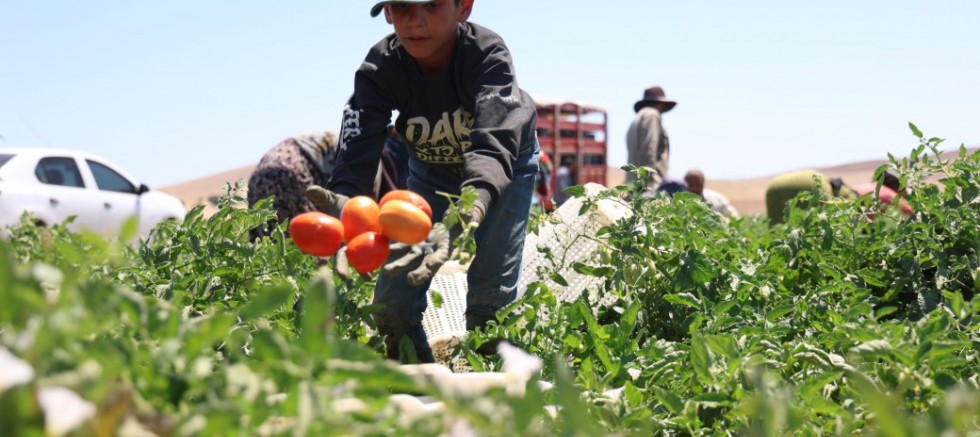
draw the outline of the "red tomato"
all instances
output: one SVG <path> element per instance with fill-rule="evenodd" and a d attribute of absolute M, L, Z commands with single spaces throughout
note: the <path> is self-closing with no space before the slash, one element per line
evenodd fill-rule
<path fill-rule="evenodd" d="M 372 198 L 365 196 L 355 196 L 346 202 L 340 214 L 340 220 L 343 224 L 344 230 L 344 242 L 348 243 L 355 237 L 365 232 L 381 232 L 381 227 L 379 221 L 379 206 Z"/>
<path fill-rule="evenodd" d="M 431 207 L 424 197 L 410 190 L 392 190 L 385 194 L 380 200 L 379 205 L 383 207 L 386 202 L 392 200 L 402 200 L 413 204 L 423 210 L 430 219 L 432 218 L 432 211 Z"/>
<path fill-rule="evenodd" d="M 314 211 L 300 214 L 291 219 L 289 225 L 289 233 L 295 245 L 303 252 L 315 256 L 328 257 L 337 252 L 343 240 L 344 228 L 341 222 L 335 218 L 321 212 Z"/>
<path fill-rule="evenodd" d="M 416 244 L 425 240 L 432 228 L 431 220 L 422 209 L 406 201 L 394 199 L 387 202 L 382 206 L 379 219 L 382 227 L 382 234 L 393 240 L 408 244 Z"/>
<path fill-rule="evenodd" d="M 367 231 L 355 237 L 348 243 L 346 251 L 348 261 L 353 268 L 361 273 L 367 273 L 376 270 L 382 266 L 389 256 L 389 240 L 384 236 L 375 232 Z"/>

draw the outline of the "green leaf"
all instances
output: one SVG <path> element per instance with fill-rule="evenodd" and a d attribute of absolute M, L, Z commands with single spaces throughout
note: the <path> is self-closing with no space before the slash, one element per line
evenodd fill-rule
<path fill-rule="evenodd" d="M 574 378 L 566 363 L 561 357 L 556 357 L 554 365 L 555 371 L 555 400 L 559 407 L 559 415 L 561 419 L 556 423 L 560 426 L 556 435 L 575 435 L 598 436 L 603 434 L 597 427 L 579 391 L 574 383 Z"/>
<path fill-rule="evenodd" d="M 581 340 L 576 333 L 568 333 L 564 338 L 564 343 L 566 347 L 572 350 L 576 350 L 580 348 L 582 344 Z"/>
<path fill-rule="evenodd" d="M 554 272 L 548 277 L 555 283 L 564 287 L 568 287 L 568 283 L 562 275 L 561 276 L 558 272 Z"/>
<path fill-rule="evenodd" d="M 710 373 L 710 369 L 712 362 L 712 358 L 703 338 L 700 334 L 694 334 L 691 338 L 691 342 L 689 356 L 689 361 L 696 376 L 699 382 L 707 386 L 713 386 L 714 380 Z"/>
<path fill-rule="evenodd" d="M 266 360 L 270 362 L 288 358 L 289 354 L 289 346 L 285 339 L 277 332 L 267 329 L 259 329 L 252 333 L 252 346 L 256 360 L 262 361 Z"/>
<path fill-rule="evenodd" d="M 620 340 L 621 344 L 625 344 L 636 328 L 636 321 L 639 313 L 642 308 L 642 303 L 639 301 L 635 301 L 629 306 L 623 314 L 620 320 Z"/>
<path fill-rule="evenodd" d="M 918 300 L 917 300 L 920 311 L 924 314 L 928 314 L 937 308 L 940 302 L 940 293 L 935 290 L 925 290 L 918 293 Z"/>
<path fill-rule="evenodd" d="M 897 312 L 899 308 L 892 306 L 886 306 L 878 309 L 875 314 L 875 320 L 881 320 L 881 319 Z"/>
<path fill-rule="evenodd" d="M 658 386 L 653 386 L 654 396 L 669 412 L 676 415 L 681 413 L 684 408 L 684 403 L 679 397 L 668 391 Z"/>
<path fill-rule="evenodd" d="M 915 136 L 920 139 L 921 139 L 925 136 L 923 134 L 916 125 L 911 122 L 908 122 L 908 125 L 914 136 Z"/>
<path fill-rule="evenodd" d="M 843 376 L 843 372 L 837 371 L 830 372 L 825 372 L 815 376 L 807 376 L 805 381 L 799 389 L 801 398 L 806 399 L 822 396 L 822 390 L 827 385 Z"/>
<path fill-rule="evenodd" d="M 441 308 L 444 304 L 444 300 L 443 296 L 439 291 L 435 290 L 430 290 L 429 295 L 435 308 Z"/>
<path fill-rule="evenodd" d="M 128 218 L 123 222 L 122 226 L 119 231 L 118 237 L 120 241 L 131 241 L 136 237 L 138 233 L 138 229 L 139 221 L 137 216 L 133 215 Z"/>
<path fill-rule="evenodd" d="M 311 357 L 320 357 L 329 356 L 329 345 L 327 340 L 330 330 L 329 325 L 333 313 L 332 304 L 335 297 L 333 275 L 329 270 L 323 269 L 321 275 L 316 278 L 307 289 L 303 297 L 302 331 L 300 335 L 299 342 L 304 351 Z"/>
<path fill-rule="evenodd" d="M 777 306 L 770 310 L 766 314 L 766 320 L 773 322 L 778 320 L 782 318 L 786 315 L 793 312 L 796 307 L 792 304 L 786 304 L 788 305 Z"/>
<path fill-rule="evenodd" d="M 874 269 L 866 268 L 858 271 L 856 275 L 862 279 L 868 285 L 874 287 L 883 288 L 888 285 L 885 279 L 885 272 L 880 269 Z"/>
<path fill-rule="evenodd" d="M 583 197 L 585 194 L 585 190 L 584 186 L 578 185 L 567 187 L 562 190 L 564 193 L 568 194 L 573 197 Z"/>
<path fill-rule="evenodd" d="M 621 368 L 621 363 L 613 358 L 604 342 L 594 335 L 592 337 L 595 354 L 606 369 L 610 378 L 615 378 L 618 374 Z"/>
<path fill-rule="evenodd" d="M 956 292 L 944 292 L 943 294 L 946 304 L 956 319 L 961 320 L 967 316 L 966 307 L 965 303 L 961 294 Z"/>
<path fill-rule="evenodd" d="M 950 325 L 950 319 L 944 314 L 940 313 L 929 318 L 925 324 L 921 328 L 918 333 L 920 342 L 930 342 L 945 334 Z"/>
<path fill-rule="evenodd" d="M 705 335 L 704 338 L 711 351 L 718 355 L 724 356 L 730 360 L 736 360 L 741 357 L 735 339 L 730 336 L 722 335 Z"/>
<path fill-rule="evenodd" d="M 253 294 L 245 306 L 239 313 L 239 317 L 244 321 L 250 320 L 272 313 L 292 301 L 293 291 L 286 287 L 277 287 L 275 288 L 267 288 L 260 292 Z"/>
<path fill-rule="evenodd" d="M 692 402 L 709 407 L 721 407 L 731 405 L 733 400 L 729 395 L 715 392 L 709 392 L 707 393 L 703 393 L 696 396 L 691 399 Z"/>
<path fill-rule="evenodd" d="M 691 287 L 708 282 L 718 276 L 713 267 L 705 258 L 705 256 L 698 252 L 690 251 L 681 256 L 680 260 L 682 264 L 681 271 L 688 275 Z"/>
<path fill-rule="evenodd" d="M 579 314 L 586 323 L 588 327 L 590 335 L 604 341 L 609 339 L 610 337 L 609 333 L 598 324 L 590 308 L 586 305 L 582 299 L 579 299 L 573 304 L 577 310 L 576 312 Z"/>
<path fill-rule="evenodd" d="M 856 377 L 849 375 L 850 383 L 855 386 L 856 391 L 875 415 L 875 424 L 880 427 L 880 432 L 886 436 L 909 436 L 914 435 L 909 427 L 911 423 L 896 399 L 882 392 L 863 375 Z"/>
<path fill-rule="evenodd" d="M 624 395 L 626 399 L 629 406 L 634 408 L 639 407 L 644 403 L 645 399 L 642 392 L 634 385 L 627 381 L 624 385 Z"/>
<path fill-rule="evenodd" d="M 892 350 L 892 345 L 887 340 L 881 339 L 865 342 L 850 349 L 850 352 L 866 357 L 873 356 L 889 356 Z"/>
<path fill-rule="evenodd" d="M 684 293 L 668 294 L 664 298 L 667 302 L 690 307 L 694 309 L 701 310 L 701 301 L 695 296 L 691 293 L 685 292 Z"/>
<path fill-rule="evenodd" d="M 603 266 L 597 267 L 577 262 L 573 264 L 573 270 L 577 273 L 590 276 L 599 277 L 611 277 L 615 272 L 614 268 Z"/>

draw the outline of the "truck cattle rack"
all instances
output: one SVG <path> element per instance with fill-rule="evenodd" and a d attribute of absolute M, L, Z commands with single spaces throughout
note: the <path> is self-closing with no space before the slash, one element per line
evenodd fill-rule
<path fill-rule="evenodd" d="M 535 98 L 537 117 L 536 131 L 542 152 L 548 154 L 554 164 L 555 169 L 564 164 L 571 162 L 575 163 L 573 174 L 573 185 L 583 185 L 590 182 L 605 186 L 607 174 L 607 142 L 608 130 L 607 125 L 608 117 L 607 110 L 599 106 L 569 101 L 551 100 Z M 551 178 L 551 188 L 554 193 L 556 178 Z"/>

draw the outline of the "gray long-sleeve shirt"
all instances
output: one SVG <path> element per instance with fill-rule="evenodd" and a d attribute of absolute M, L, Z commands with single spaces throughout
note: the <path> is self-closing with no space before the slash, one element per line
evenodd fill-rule
<path fill-rule="evenodd" d="M 660 111 L 652 107 L 644 107 L 638 112 L 627 133 L 628 163 L 637 167 L 644 166 L 652 168 L 655 172 L 646 183 L 647 188 L 655 190 L 663 179 L 668 176 L 669 162 L 669 139 L 662 125 Z M 636 180 L 636 176 L 632 173 L 627 173 L 627 182 Z"/>
<path fill-rule="evenodd" d="M 365 60 L 355 74 L 354 92 L 345 108 L 337 162 L 328 188 L 348 196 L 370 192 L 393 110 L 399 111 L 395 126 L 418 160 L 429 165 L 461 168 L 462 186 L 474 186 L 478 195 L 477 206 L 487 211 L 512 179 L 514 163 L 522 146 L 529 143 L 535 134 L 536 113 L 534 104 L 529 95 L 518 87 L 510 52 L 498 34 L 476 24 L 466 22 L 459 25 L 455 47 L 448 69 L 439 77 L 426 77 L 420 73 L 415 63 L 393 33 L 371 48 Z"/>

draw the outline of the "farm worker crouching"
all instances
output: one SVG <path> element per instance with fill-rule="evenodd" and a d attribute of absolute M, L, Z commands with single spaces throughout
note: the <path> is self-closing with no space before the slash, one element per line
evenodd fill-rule
<path fill-rule="evenodd" d="M 264 154 L 248 179 L 247 200 L 249 207 L 253 207 L 259 200 L 274 196 L 273 204 L 277 212 L 277 219 L 263 226 L 257 227 L 250 231 L 250 236 L 253 240 L 268 234 L 279 223 L 286 222 L 298 214 L 316 210 L 315 205 L 305 197 L 306 186 L 322 184 L 328 181 L 334 165 L 333 157 L 337 146 L 337 134 L 331 131 L 314 131 L 286 138 Z"/>
<path fill-rule="evenodd" d="M 665 193 L 666 195 L 671 197 L 677 193 L 688 191 L 688 187 L 686 182 L 672 177 L 666 177 L 661 181 L 656 190 L 655 193 Z"/>
<path fill-rule="evenodd" d="M 693 169 L 686 173 L 684 179 L 688 191 L 701 197 L 711 208 L 715 212 L 726 218 L 738 218 L 739 214 L 735 207 L 732 205 L 727 197 L 721 193 L 705 187 L 705 178 L 703 173 L 699 170 Z"/>
<path fill-rule="evenodd" d="M 810 169 L 805 169 L 778 175 L 771 180 L 766 189 L 766 205 L 767 215 L 771 224 L 775 225 L 784 222 L 785 209 L 789 201 L 801 193 L 817 189 L 822 199 L 827 200 L 834 198 L 855 199 L 857 195 L 838 178 L 832 179 L 817 171 Z"/>
<path fill-rule="evenodd" d="M 459 194 L 463 187 L 473 187 L 478 197 L 468 214 L 469 226 L 478 225 L 475 234 L 477 249 L 467 272 L 468 292 L 465 316 L 467 330 L 485 326 L 503 306 L 515 300 L 524 241 L 540 154 L 535 134 L 536 112 L 531 97 L 518 86 L 511 54 L 499 34 L 467 21 L 475 0 L 436 0 L 432 1 L 382 1 L 371 7 L 372 17 L 382 12 L 395 31 L 373 46 L 354 76 L 354 93 L 345 106 L 336 166 L 326 187 L 311 186 L 306 194 L 323 211 L 337 216 L 348 198 L 369 192 L 393 111 L 399 111 L 394 126 L 410 148 L 408 188 L 424 197 L 431 205 L 434 219 L 440 219 L 448 207 L 448 200 L 436 192 Z M 375 288 L 374 303 L 380 306 L 374 317 L 390 358 L 399 359 L 399 341 L 406 336 L 411 339 L 420 362 L 433 362 L 433 355 L 421 323 L 431 279 L 451 254 L 453 239 L 459 235 L 459 226 L 447 232 L 440 226 L 434 227 L 427 240 L 412 247 L 395 244 Z"/>
<path fill-rule="evenodd" d="M 259 200 L 274 196 L 273 205 L 277 213 L 276 219 L 250 230 L 250 238 L 254 240 L 267 235 L 280 223 L 287 222 L 293 217 L 302 213 L 318 210 L 305 194 L 309 186 L 326 184 L 334 170 L 338 141 L 335 131 L 322 130 L 309 132 L 286 138 L 264 154 L 249 176 L 246 196 L 249 207 L 254 207 Z M 399 157 L 407 154 L 406 147 L 397 137 L 391 136 L 386 141 L 380 165 L 376 173 L 373 191 L 373 196 L 377 199 L 389 191 L 405 187 L 406 171 L 400 163 Z"/>
<path fill-rule="evenodd" d="M 892 170 L 888 170 L 882 174 L 882 184 L 878 193 L 879 201 L 884 205 L 890 205 L 894 203 L 896 198 L 898 198 L 898 206 L 903 214 L 910 216 L 914 214 L 914 210 L 904 198 L 906 191 L 901 185 L 898 175 Z M 853 187 L 854 191 L 860 196 L 868 195 L 873 197 L 877 187 L 877 182 L 868 182 L 870 183 L 861 184 Z"/>
<path fill-rule="evenodd" d="M 905 199 L 901 198 L 894 190 L 886 186 L 882 185 L 878 194 L 879 201 L 884 205 L 891 205 L 897 197 L 898 199 L 898 206 L 901 212 L 907 216 L 911 216 L 914 212 L 912 208 Z M 865 195 L 873 197 L 877 188 L 877 184 L 872 182 L 857 185 L 853 187 L 856 194 L 860 196 L 865 196 Z"/>

